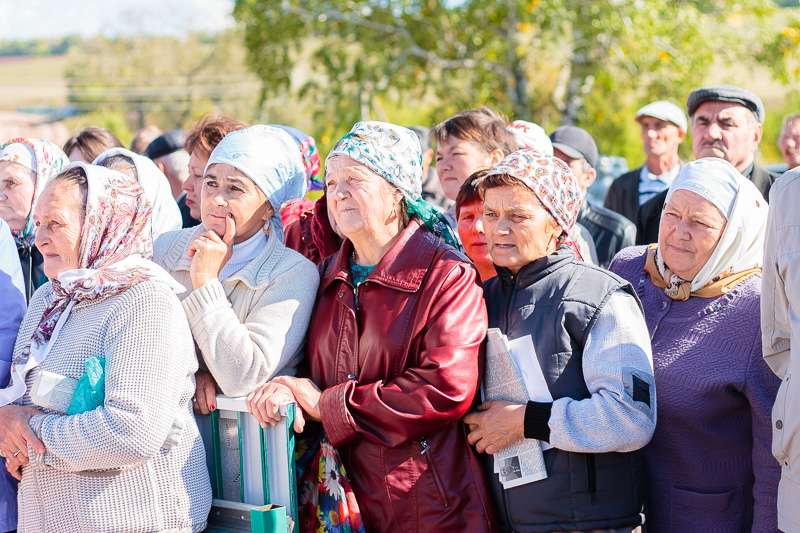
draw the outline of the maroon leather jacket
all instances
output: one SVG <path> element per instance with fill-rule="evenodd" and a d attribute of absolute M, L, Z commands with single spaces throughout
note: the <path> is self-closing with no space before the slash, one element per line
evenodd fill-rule
<path fill-rule="evenodd" d="M 352 284 L 349 262 L 354 246 L 346 239 L 339 253 L 327 258 L 320 266 L 322 279 L 309 331 L 307 361 L 311 379 L 324 391 L 319 402 L 323 426 L 331 443 L 338 448 L 353 485 L 367 531 L 487 532 L 498 529 L 480 462 L 468 443 L 462 417 L 470 410 L 481 378 L 483 355 L 481 347 L 487 328 L 487 314 L 475 267 L 462 255 L 428 231 L 413 219 L 357 291 Z"/>

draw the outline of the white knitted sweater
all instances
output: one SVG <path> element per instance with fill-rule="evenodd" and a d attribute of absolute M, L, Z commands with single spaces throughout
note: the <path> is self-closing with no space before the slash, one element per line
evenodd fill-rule
<path fill-rule="evenodd" d="M 163 234 L 154 244 L 154 259 L 188 290 L 180 297 L 202 360 L 214 377 L 223 393 L 228 396 L 243 396 L 251 393 L 257 386 L 278 375 L 294 375 L 296 367 L 302 356 L 302 350 L 319 283 L 319 274 L 316 266 L 300 254 L 286 247 L 273 229 L 258 256 L 240 270 L 221 282 L 216 278 L 197 290 L 192 289 L 187 248 L 205 228 L 201 226 Z"/>
<path fill-rule="evenodd" d="M 199 531 L 204 530 L 212 497 L 203 448 L 190 404 L 195 388 L 193 377 L 198 365 L 189 328 L 179 302 L 171 289 L 161 282 L 147 280 L 120 294 L 75 305 L 45 360 L 27 375 L 28 392 L 18 403 L 31 406 L 29 390 L 41 369 L 77 378 L 85 373 L 84 362 L 93 356 L 106 358 L 105 404 L 94 410 L 72 416 L 53 414 L 34 416 L 30 425 L 47 447 L 45 455 L 38 455 L 29 447 L 31 464 L 25 467 L 19 489 L 19 532 L 108 532 Z M 15 346 L 15 354 L 19 353 L 30 338 L 54 292 L 48 282 L 33 295 Z"/>

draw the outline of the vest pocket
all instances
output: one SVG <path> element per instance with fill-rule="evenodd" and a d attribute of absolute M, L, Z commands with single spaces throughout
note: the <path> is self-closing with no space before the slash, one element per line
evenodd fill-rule
<path fill-rule="evenodd" d="M 743 529 L 743 498 L 741 488 L 717 492 L 701 492 L 672 486 L 671 493 L 670 530 L 690 532 L 733 530 Z"/>

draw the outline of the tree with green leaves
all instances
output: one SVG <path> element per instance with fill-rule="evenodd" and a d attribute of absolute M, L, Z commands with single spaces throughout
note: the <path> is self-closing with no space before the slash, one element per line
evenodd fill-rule
<path fill-rule="evenodd" d="M 234 15 L 243 30 L 250 64 L 265 84 L 265 95 L 286 93 L 313 96 L 327 117 L 334 116 L 340 129 L 357 120 L 381 115 L 381 102 L 390 101 L 400 105 L 427 100 L 439 101 L 444 112 L 485 104 L 517 118 L 531 119 L 542 124 L 575 123 L 589 127 L 605 151 L 615 136 L 599 135 L 609 107 L 620 106 L 627 100 L 670 97 L 678 102 L 703 80 L 711 64 L 723 57 L 741 62 L 754 58 L 753 40 L 758 41 L 760 20 L 774 7 L 769 0 L 285 0 L 279 1 L 236 0 Z"/>
<path fill-rule="evenodd" d="M 248 122 L 260 118 L 259 101 L 261 83 L 245 63 L 245 52 L 239 35 L 232 30 L 212 36 L 194 33 L 183 38 L 138 35 L 107 38 L 102 36 L 83 41 L 69 50 L 65 72 L 69 103 L 76 109 L 90 114 L 88 118 L 102 117 L 118 130 L 123 130 L 120 117 L 135 118 L 130 125 L 133 130 L 148 122 L 158 124 L 168 129 L 189 125 L 202 113 L 214 110 L 239 117 Z"/>

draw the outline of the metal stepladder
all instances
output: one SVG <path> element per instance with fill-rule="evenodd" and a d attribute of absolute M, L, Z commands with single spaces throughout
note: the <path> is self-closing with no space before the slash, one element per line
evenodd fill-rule
<path fill-rule="evenodd" d="M 295 436 L 293 428 L 296 404 L 288 403 L 281 405 L 281 420 L 276 426 L 262 429 L 254 417 L 247 412 L 245 398 L 230 398 L 218 394 L 217 409 L 208 416 L 196 416 L 204 444 L 214 499 L 206 531 L 210 533 L 235 532 L 270 533 L 292 533 L 298 521 L 298 501 L 295 465 Z"/>

